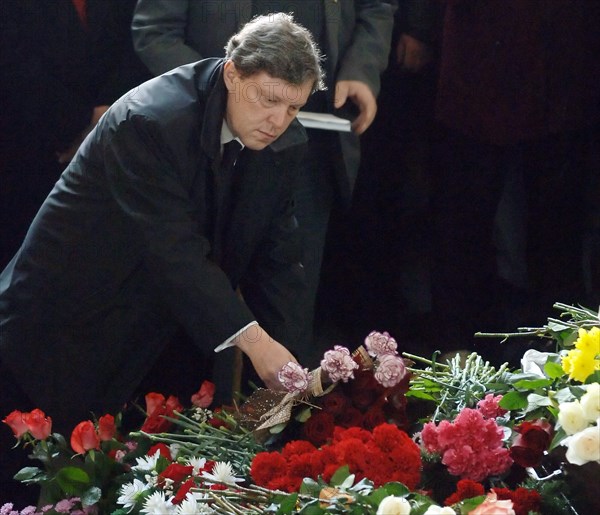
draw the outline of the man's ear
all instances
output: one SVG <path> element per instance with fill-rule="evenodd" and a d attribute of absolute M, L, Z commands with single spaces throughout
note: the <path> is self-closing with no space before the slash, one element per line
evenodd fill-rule
<path fill-rule="evenodd" d="M 227 60 L 224 65 L 223 72 L 224 81 L 226 86 L 229 91 L 233 91 L 235 88 L 235 83 L 239 78 L 239 74 L 232 60 Z"/>

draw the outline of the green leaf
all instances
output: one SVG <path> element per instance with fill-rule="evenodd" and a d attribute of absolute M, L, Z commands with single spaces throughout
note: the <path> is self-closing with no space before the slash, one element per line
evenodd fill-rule
<path fill-rule="evenodd" d="M 540 395 L 532 393 L 527 396 L 527 400 L 528 404 L 525 410 L 525 413 L 528 413 L 537 409 L 548 406 L 552 405 L 552 401 L 549 397 Z"/>
<path fill-rule="evenodd" d="M 276 514 L 281 515 L 289 514 L 295 512 L 298 496 L 297 492 L 285 497 L 280 503 L 280 504 Z"/>
<path fill-rule="evenodd" d="M 271 434 L 278 434 L 282 432 L 287 426 L 287 423 L 281 423 L 275 425 L 268 429 Z"/>
<path fill-rule="evenodd" d="M 12 477 L 16 480 L 25 483 L 33 483 L 42 481 L 47 479 L 47 475 L 38 467 L 24 467 Z"/>
<path fill-rule="evenodd" d="M 322 515 L 326 513 L 324 509 L 320 507 L 319 501 L 317 499 L 306 504 L 298 513 L 305 515 Z"/>
<path fill-rule="evenodd" d="M 398 482 L 390 482 L 385 484 L 383 488 L 388 492 L 388 495 L 393 495 L 397 497 L 403 497 L 409 494 L 410 490 L 403 484 Z"/>
<path fill-rule="evenodd" d="M 316 481 L 311 478 L 304 478 L 301 485 L 299 490 L 301 494 L 309 495 L 317 498 L 322 488 L 322 485 Z"/>
<path fill-rule="evenodd" d="M 102 490 L 99 488 L 94 486 L 84 492 L 81 496 L 81 501 L 83 506 L 91 506 L 99 502 L 101 498 L 102 494 Z"/>
<path fill-rule="evenodd" d="M 330 484 L 333 486 L 337 486 L 341 485 L 344 481 L 350 474 L 349 468 L 346 464 L 336 470 L 331 479 Z"/>
<path fill-rule="evenodd" d="M 512 391 L 505 394 L 499 402 L 499 406 L 510 411 L 527 408 L 528 403 L 527 398 L 525 394 L 521 392 L 516 391 Z"/>
<path fill-rule="evenodd" d="M 522 380 L 515 382 L 514 386 L 519 389 L 534 390 L 538 388 L 543 388 L 548 386 L 552 384 L 552 379 L 541 378 L 536 380 Z"/>
<path fill-rule="evenodd" d="M 544 366 L 544 372 L 549 378 L 554 379 L 561 377 L 565 374 L 561 364 L 555 362 L 547 361 Z"/>
<path fill-rule="evenodd" d="M 385 487 L 380 487 L 373 491 L 367 498 L 369 503 L 376 507 L 380 504 L 383 499 L 391 495 Z"/>
<path fill-rule="evenodd" d="M 424 400 L 435 401 L 434 397 L 422 391 L 416 390 L 409 390 L 405 395 L 405 397 L 411 397 Z"/>
<path fill-rule="evenodd" d="M 63 468 L 56 474 L 55 478 L 58 484 L 63 491 L 68 494 L 82 494 L 90 484 L 90 477 L 83 469 L 71 466 Z"/>
<path fill-rule="evenodd" d="M 301 410 L 296 416 L 295 418 L 298 422 L 303 423 L 305 422 L 311 417 L 312 413 L 312 408 L 310 407 L 305 407 L 307 408 Z"/>

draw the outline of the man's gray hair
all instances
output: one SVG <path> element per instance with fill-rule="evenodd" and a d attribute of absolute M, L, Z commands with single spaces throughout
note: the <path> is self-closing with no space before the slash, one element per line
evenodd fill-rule
<path fill-rule="evenodd" d="M 272 13 L 265 15 L 257 16 L 245 25 L 238 33 L 231 37 L 225 47 L 227 59 L 231 59 L 243 78 L 263 71 L 273 77 L 278 78 L 295 85 L 301 85 L 310 80 L 313 82 L 313 91 L 325 89 L 324 82 L 324 73 L 321 65 L 322 55 L 311 34 L 307 29 L 295 22 L 292 15 L 284 13 Z"/>

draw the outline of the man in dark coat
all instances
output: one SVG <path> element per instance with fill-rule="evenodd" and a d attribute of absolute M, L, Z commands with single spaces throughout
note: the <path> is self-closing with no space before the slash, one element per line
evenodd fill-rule
<path fill-rule="evenodd" d="M 89 135 L 39 211 L 20 249 L 0 277 L 0 357 L 4 368 L 34 404 L 53 417 L 56 427 L 63 430 L 90 414 L 118 410 L 147 373 L 176 327 L 181 325 L 199 347 L 212 350 L 220 344 L 237 346 L 248 356 L 260 378 L 270 387 L 278 388 L 277 371 L 294 357 L 281 343 L 293 342 L 296 330 L 295 294 L 303 288 L 302 266 L 297 252 L 291 185 L 307 137 L 295 116 L 312 92 L 323 85 L 319 53 L 309 33 L 286 15 L 256 18 L 229 40 L 226 59 L 209 59 L 181 67 L 141 85 L 116 101 Z M 222 166 L 221 149 L 233 139 L 244 145 L 231 174 Z M 165 367 L 174 367 L 188 356 L 173 355 Z M 207 372 L 198 369 L 199 380 Z"/>

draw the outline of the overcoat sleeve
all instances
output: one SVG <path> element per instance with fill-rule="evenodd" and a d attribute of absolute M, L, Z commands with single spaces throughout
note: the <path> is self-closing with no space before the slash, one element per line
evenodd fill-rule
<path fill-rule="evenodd" d="M 178 66 L 200 60 L 203 56 L 185 43 L 185 33 L 188 21 L 189 0 L 139 0 L 135 9 L 132 24 L 132 35 L 135 49 L 139 57 L 153 74 L 158 75 L 170 70 Z"/>
<path fill-rule="evenodd" d="M 107 136 L 103 151 L 107 178 L 111 192 L 121 211 L 132 221 L 142 240 L 144 261 L 158 287 L 158 293 L 164 297 L 174 315 L 196 341 L 207 342 L 215 346 L 255 319 L 252 313 L 236 294 L 226 274 L 214 263 L 207 258 L 211 245 L 199 228 L 197 219 L 193 216 L 198 208 L 191 200 L 185 174 L 156 122 L 142 115 L 131 115 L 115 128 L 113 133 Z"/>
<path fill-rule="evenodd" d="M 380 74 L 387 68 L 395 11 L 397 6 L 395 1 L 390 2 L 367 0 L 355 0 L 356 20 L 352 36 L 352 42 L 340 58 L 335 79 L 336 81 L 345 80 L 354 80 L 366 83 L 376 96 L 380 91 Z"/>

